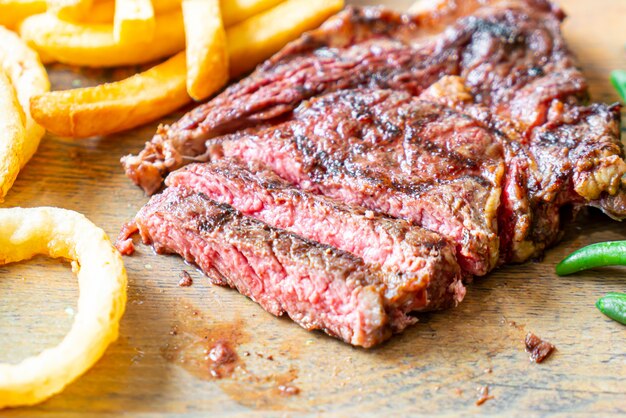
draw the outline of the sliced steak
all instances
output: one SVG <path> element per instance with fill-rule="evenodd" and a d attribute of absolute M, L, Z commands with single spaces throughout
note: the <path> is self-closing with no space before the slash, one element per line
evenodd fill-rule
<path fill-rule="evenodd" d="M 172 175 L 165 195 L 154 198 L 137 219 L 145 239 L 155 241 L 159 249 L 178 252 L 214 276 L 214 281 L 236 287 L 275 314 L 286 312 L 307 328 L 320 328 L 351 343 L 369 346 L 408 325 L 408 311 L 440 308 L 457 300 L 463 292 L 449 246 L 434 242 L 452 242 L 461 271 L 482 276 L 501 263 L 526 261 L 560 238 L 560 213 L 565 205 L 595 205 L 616 219 L 626 218 L 626 165 L 619 137 L 619 105 L 589 104 L 586 83 L 559 30 L 564 14 L 547 0 L 441 0 L 434 8 L 411 15 L 398 14 L 382 8 L 349 8 L 281 51 L 250 75 L 169 127 L 162 127 L 139 155 L 122 158 L 128 176 L 150 194 L 159 189 L 166 174 L 189 163 L 211 161 L 211 166 L 196 165 Z M 232 204 L 255 220 L 210 199 Z M 240 160 L 253 171 L 229 163 L 219 160 Z M 373 252 L 359 237 L 379 243 Z M 261 165 L 275 174 L 254 172 Z M 324 243 L 317 244 L 293 232 Z"/>
<path fill-rule="evenodd" d="M 319 97 L 305 103 L 295 111 L 289 122 L 248 132 L 245 136 L 227 136 L 215 139 L 209 150 L 213 158 L 234 157 L 246 161 L 260 161 L 284 179 L 300 188 L 406 220 L 442 235 L 456 244 L 459 263 L 465 271 L 482 276 L 495 266 L 498 258 L 497 213 L 504 167 L 501 146 L 489 131 L 480 127 L 475 121 L 445 107 L 413 98 L 407 93 L 379 90 L 346 90 Z"/>
<path fill-rule="evenodd" d="M 310 241 L 291 233 L 273 228 L 253 219 L 243 216 L 228 205 L 218 204 L 200 193 L 178 188 L 168 188 L 163 194 L 154 196 L 135 218 L 144 243 L 153 245 L 158 253 L 178 253 L 189 262 L 197 264 L 209 277 L 214 284 L 236 288 L 241 293 L 256 301 L 267 311 L 278 316 L 287 313 L 296 323 L 309 330 L 318 329 L 354 345 L 369 347 L 384 341 L 394 332 L 400 331 L 416 320 L 406 316 L 398 305 L 387 298 L 386 274 L 379 269 L 365 264 L 362 259 L 329 246 Z"/>
<path fill-rule="evenodd" d="M 457 75 L 467 87 L 471 105 L 458 110 L 471 116 L 502 137 L 507 168 L 499 211 L 500 262 L 520 262 L 537 255 L 558 238 L 560 226 L 559 209 L 566 204 L 589 204 L 600 208 L 617 220 L 626 217 L 626 167 L 619 138 L 619 107 L 595 104 L 587 107 L 587 85 L 559 30 L 564 12 L 547 0 L 441 0 L 437 6 L 414 15 L 398 14 L 382 8 L 349 8 L 284 49 L 257 69 L 251 76 L 233 85 L 209 103 L 200 106 L 171 127 L 162 127 L 139 155 L 125 157 L 123 161 L 128 176 L 150 194 L 158 189 L 166 173 L 193 161 L 206 161 L 211 154 L 205 151 L 213 138 L 226 134 L 246 137 L 246 128 L 283 123 L 292 119 L 292 113 L 304 100 L 341 89 L 392 89 L 418 96 L 444 76 Z"/>
<path fill-rule="evenodd" d="M 460 77 L 447 75 L 421 94 L 419 98 L 441 103 L 471 117 L 486 128 L 491 130 L 503 146 L 507 170 L 501 201 L 499 221 L 499 231 L 501 242 L 501 262 L 520 262 L 539 255 L 560 236 L 560 211 L 563 206 L 588 204 L 600 207 L 610 216 L 620 219 L 626 212 L 622 196 L 626 196 L 621 189 L 625 181 L 626 165 L 623 159 L 623 149 L 619 137 L 619 105 L 593 104 L 589 106 L 572 106 L 555 99 L 551 102 L 545 122 L 529 131 L 529 136 L 513 121 L 491 112 L 486 106 L 476 103 L 468 88 Z"/>
<path fill-rule="evenodd" d="M 206 139 L 286 117 L 304 100 L 328 92 L 351 88 L 377 88 L 399 90 L 416 95 L 445 75 L 458 75 L 464 78 L 477 102 L 487 105 L 491 112 L 518 120 L 526 126 L 533 126 L 541 122 L 552 98 L 585 97 L 587 85 L 570 56 L 559 29 L 563 13 L 544 0 L 449 1 L 448 7 L 426 12 L 415 16 L 399 14 L 382 8 L 348 8 L 316 30 L 289 45 L 257 69 L 252 75 L 233 85 L 212 101 L 195 109 L 171 127 L 162 127 L 139 156 L 127 156 L 123 160 L 128 176 L 150 194 L 158 189 L 166 173 L 204 155 Z"/>
<path fill-rule="evenodd" d="M 412 225 L 404 220 L 390 218 L 356 207 L 351 207 L 331 199 L 296 189 L 273 173 L 258 167 L 255 174 L 236 161 L 223 161 L 207 164 L 192 164 L 169 175 L 165 183 L 170 187 L 183 187 L 202 193 L 212 200 L 230 205 L 245 215 L 259 220 L 273 227 L 289 231 L 314 241 L 329 245 L 356 255 L 366 262 L 392 272 L 388 277 L 400 280 L 394 283 L 386 281 L 388 299 L 403 307 L 404 311 L 422 311 L 440 309 L 454 305 L 463 298 L 464 288 L 460 281 L 461 273 L 455 257 L 454 247 L 439 235 Z"/>

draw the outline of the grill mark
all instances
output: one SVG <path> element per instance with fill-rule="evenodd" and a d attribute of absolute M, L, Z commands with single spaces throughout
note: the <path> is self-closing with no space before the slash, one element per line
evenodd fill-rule
<path fill-rule="evenodd" d="M 440 158 L 451 161 L 457 166 L 461 166 L 468 169 L 477 169 L 479 166 L 477 162 L 454 151 L 445 149 L 438 145 L 430 141 L 424 140 L 418 135 L 412 137 L 411 143 L 420 146 L 420 149 Z M 461 168 L 449 171 L 449 175 L 454 175 Z M 414 139 L 419 139 L 419 142 L 415 142 Z"/>

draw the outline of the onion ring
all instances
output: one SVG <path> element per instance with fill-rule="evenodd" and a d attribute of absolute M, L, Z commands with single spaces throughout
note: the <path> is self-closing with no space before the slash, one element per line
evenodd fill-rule
<path fill-rule="evenodd" d="M 81 214 L 60 208 L 42 207 L 28 209 L 18 208 L 0 209 L 0 265 L 25 260 L 39 254 L 46 254 L 54 258 L 61 257 L 72 260 L 72 268 L 78 277 L 79 289 L 78 310 L 71 328 L 61 343 L 17 364 L 0 364 L 0 408 L 36 404 L 59 392 L 91 367 L 102 355 L 111 342 L 117 339 L 120 320 L 125 308 L 127 276 L 120 254 L 114 249 L 104 231 L 96 226 Z"/>

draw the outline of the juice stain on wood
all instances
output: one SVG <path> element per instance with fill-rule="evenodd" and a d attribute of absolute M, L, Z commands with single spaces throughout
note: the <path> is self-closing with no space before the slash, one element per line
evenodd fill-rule
<path fill-rule="evenodd" d="M 298 371 L 293 366 L 284 372 L 277 372 L 261 375 L 249 371 L 243 358 L 274 362 L 274 355 L 262 355 L 250 356 L 249 351 L 239 349 L 241 345 L 250 342 L 250 336 L 246 330 L 244 320 L 240 318 L 231 321 L 218 323 L 204 317 L 197 309 L 185 307 L 186 314 L 179 313 L 179 318 L 171 327 L 166 343 L 160 349 L 161 355 L 165 360 L 181 367 L 198 379 L 213 381 L 220 381 L 220 388 L 236 402 L 247 407 L 280 410 L 285 410 L 284 400 L 300 394 L 300 388 L 293 383 L 298 378 Z M 276 370 L 275 366 L 270 369 Z"/>
<path fill-rule="evenodd" d="M 242 369 L 243 363 L 235 349 L 241 344 L 250 340 L 245 330 L 243 320 L 239 319 L 230 322 L 214 323 L 204 318 L 198 310 L 192 309 L 190 313 L 172 326 L 169 335 L 169 341 L 161 349 L 161 356 L 169 362 L 177 364 L 196 377 L 205 380 L 219 379 L 233 375 L 237 369 Z"/>

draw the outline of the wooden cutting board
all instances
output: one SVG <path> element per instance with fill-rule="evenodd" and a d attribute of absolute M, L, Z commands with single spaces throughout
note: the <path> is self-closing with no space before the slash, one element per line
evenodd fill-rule
<path fill-rule="evenodd" d="M 177 257 L 155 256 L 149 247 L 139 246 L 136 256 L 124 258 L 130 278 L 128 307 L 121 325 L 121 335 L 96 366 L 59 395 L 35 407 L 1 411 L 0 416 L 150 415 L 155 414 L 200 416 L 233 415 L 285 416 L 314 415 L 354 416 L 486 414 L 513 415 L 608 415 L 626 412 L 626 327 L 606 319 L 594 307 L 595 300 L 608 291 L 626 291 L 626 277 L 624 269 L 603 269 L 561 279 L 554 274 L 555 264 L 573 249 L 596 241 L 626 239 L 626 224 L 614 222 L 594 211 L 575 224 L 567 225 L 564 240 L 540 261 L 502 268 L 469 286 L 466 300 L 454 310 L 421 316 L 419 324 L 372 351 L 354 348 L 319 333 L 308 333 L 287 319 L 276 319 L 235 291 L 210 286 L 205 278 Z M 51 205 L 81 211 L 115 238 L 120 228 L 148 199 L 125 178 L 118 162 L 121 155 L 137 152 L 156 129 L 157 122 L 139 129 L 106 138 L 77 141 L 48 136 L 19 178 L 3 207 Z M 60 341 L 70 325 L 76 308 L 77 286 L 67 263 L 41 258 L 0 268 L 0 361 L 16 362 Z M 596 101 L 617 102 L 618 98 L 607 80 L 611 68 L 626 68 L 626 2 L 622 0 L 562 0 L 569 17 L 564 26 L 567 41 L 579 57 Z M 212 341 L 222 338 L 232 342 L 240 358 L 240 366 L 231 377 L 213 379 L 203 358 Z M 54 66 L 49 69 L 55 90 L 124 77 L 130 70 L 99 71 Z M 557 353 L 541 365 L 530 363 L 522 340 L 529 330 L 557 345 Z M 478 390 L 486 385 L 494 398 L 477 407 Z M 177 286 L 182 270 L 194 277 L 192 287 Z M 401 10 L 412 2 L 399 0 L 386 3 Z M 279 386 L 297 388 L 300 394 L 284 394 Z M 176 121 L 178 113 L 160 122 Z"/>

